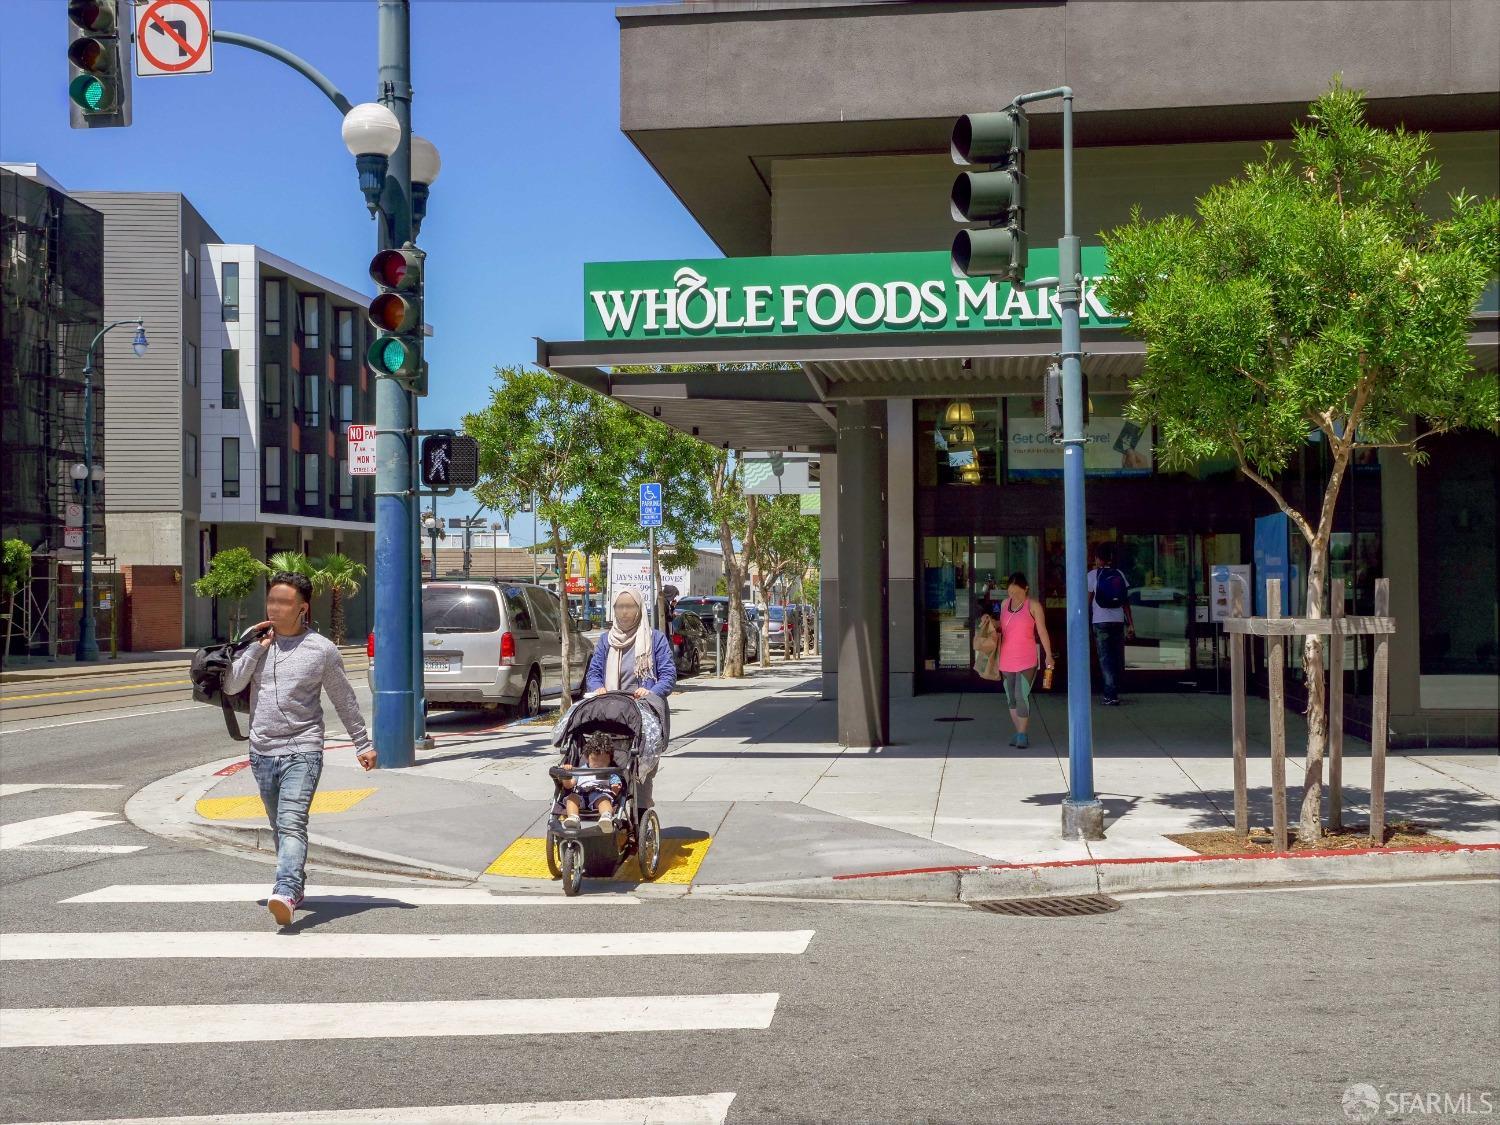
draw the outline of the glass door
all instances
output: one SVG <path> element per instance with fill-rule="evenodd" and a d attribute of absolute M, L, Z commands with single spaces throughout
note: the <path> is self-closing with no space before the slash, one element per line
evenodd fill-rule
<path fill-rule="evenodd" d="M 1125 643 L 1126 673 L 1170 673 L 1175 680 L 1187 679 L 1190 669 L 1189 630 L 1192 611 L 1190 576 L 1189 537 L 1185 534 L 1119 536 L 1117 561 L 1128 582 L 1128 598 L 1135 635 Z"/>
<path fill-rule="evenodd" d="M 930 536 L 922 540 L 922 588 L 920 658 L 922 690 L 997 690 L 997 686 L 974 675 L 973 630 L 986 606 L 996 606 L 1005 597 L 1008 577 L 1018 571 L 1027 575 L 1034 596 L 1041 597 L 1042 583 L 1039 573 L 1041 536 Z"/>

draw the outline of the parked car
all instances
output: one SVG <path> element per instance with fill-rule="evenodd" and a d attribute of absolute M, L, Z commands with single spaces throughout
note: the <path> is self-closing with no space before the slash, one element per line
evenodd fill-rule
<path fill-rule="evenodd" d="M 678 613 L 694 613 L 709 632 L 709 643 L 712 644 L 713 632 L 717 631 L 727 651 L 729 600 L 726 596 L 696 596 L 678 599 L 677 607 Z M 758 660 L 760 655 L 759 633 L 750 623 L 748 606 L 740 624 L 744 640 L 744 653 L 747 662 Z"/>
<path fill-rule="evenodd" d="M 712 636 L 704 626 L 697 614 L 690 612 L 679 612 L 670 622 L 668 634 L 678 675 L 684 677 L 700 673 L 706 658 L 711 666 L 714 661 Z"/>
<path fill-rule="evenodd" d="M 429 708 L 482 707 L 513 710 L 522 717 L 538 713 L 544 698 L 560 696 L 564 682 L 560 633 L 561 606 L 556 594 L 532 584 L 458 580 L 424 582 L 422 588 L 424 694 Z M 593 648 L 571 622 L 568 681 L 579 695 Z M 375 642 L 372 633 L 368 642 L 370 687 L 374 689 Z"/>
<path fill-rule="evenodd" d="M 796 653 L 797 631 L 794 610 L 790 607 L 777 605 L 768 607 L 767 643 L 771 651 L 786 653 L 789 644 Z"/>

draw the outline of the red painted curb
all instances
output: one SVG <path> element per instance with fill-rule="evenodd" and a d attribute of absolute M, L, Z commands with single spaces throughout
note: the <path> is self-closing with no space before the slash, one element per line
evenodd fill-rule
<path fill-rule="evenodd" d="M 250 765 L 249 758 L 236 762 L 215 772 L 214 776 L 219 777 L 224 777 L 232 775 L 246 768 Z"/>
<path fill-rule="evenodd" d="M 1017 870 L 1093 866 L 1187 863 L 1214 860 L 1254 860 L 1346 857 L 1373 854 L 1448 853 L 1452 852 L 1500 850 L 1500 843 L 1477 843 L 1383 848 L 1325 849 L 1272 853 L 1251 853 L 1220 855 L 1200 855 L 1124 858 L 1107 858 L 1008 864 L 962 865 L 834 875 L 834 881 L 949 872 Z"/>

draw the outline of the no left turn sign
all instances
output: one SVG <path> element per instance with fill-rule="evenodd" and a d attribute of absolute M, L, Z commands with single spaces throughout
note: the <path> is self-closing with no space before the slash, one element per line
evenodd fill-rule
<path fill-rule="evenodd" d="M 210 73 L 212 69 L 210 0 L 137 0 L 136 41 L 136 74 L 142 77 Z"/>

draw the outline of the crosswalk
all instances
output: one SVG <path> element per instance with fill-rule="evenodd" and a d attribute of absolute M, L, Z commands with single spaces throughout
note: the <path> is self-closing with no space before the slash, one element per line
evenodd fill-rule
<path fill-rule="evenodd" d="M 126 998 L 130 1003 L 0 1008 L 0 1058 L 13 1062 L 29 1052 L 143 1051 L 203 1045 L 289 1043 L 299 1052 L 346 1051 L 370 1040 L 514 1042 L 517 1036 L 556 1036 L 560 1051 L 577 1038 L 620 1036 L 620 1051 L 637 1050 L 641 1035 L 682 1034 L 686 1046 L 700 1033 L 766 1034 L 772 1027 L 781 998 L 779 991 L 683 990 L 683 978 L 652 974 L 665 961 L 705 966 L 704 979 L 727 984 L 722 966 L 732 960 L 769 958 L 771 967 L 808 952 L 815 930 L 655 930 L 629 924 L 644 903 L 631 895 L 501 894 L 482 887 L 436 887 L 389 884 L 314 886 L 290 930 L 216 928 L 224 922 L 243 925 L 267 894 L 264 884 L 114 884 L 62 898 L 49 920 L 66 929 L 0 933 L 0 966 L 11 997 L 13 973 L 63 974 L 41 994 L 73 999 L 81 982 L 89 984 L 84 1000 Z M 71 1118 L 52 1125 L 215 1122 L 272 1125 L 283 1122 L 725 1122 L 736 1093 L 710 1087 L 689 1093 L 695 1068 L 686 1057 L 674 1090 L 589 1089 L 586 1067 L 567 1100 L 388 1106 L 358 1104 L 358 1085 L 350 1086 L 348 1107 L 195 1115 L 193 1103 L 165 1106 L 187 1116 Z M 432 981 L 438 963 L 523 960 L 543 968 L 543 979 L 557 979 L 559 995 L 506 995 L 510 974 L 475 972 L 469 996 L 416 995 L 364 1000 L 320 996 L 315 986 L 295 1004 L 258 1002 L 244 981 L 265 972 L 272 983 L 288 979 L 270 965 L 288 960 L 325 962 L 315 978 L 325 984 L 375 959 L 395 962 L 388 979 Z M 145 1002 L 172 996 L 167 974 L 186 973 L 191 962 L 222 963 L 223 997 L 192 995 L 193 1003 Z M 348 921 L 387 906 L 399 908 L 420 932 L 366 932 Z M 119 993 L 99 991 L 103 963 L 132 962 L 130 987 Z M 139 922 L 141 907 L 155 920 L 166 907 L 175 929 L 110 929 L 122 917 Z M 601 993 L 590 985 L 601 977 L 625 982 Z M 655 978 L 676 984 L 655 994 L 646 985 Z M 70 1105 L 117 1105 L 106 1097 Z M 243 1110 L 261 1104 L 247 1088 L 247 1098 Z"/>

